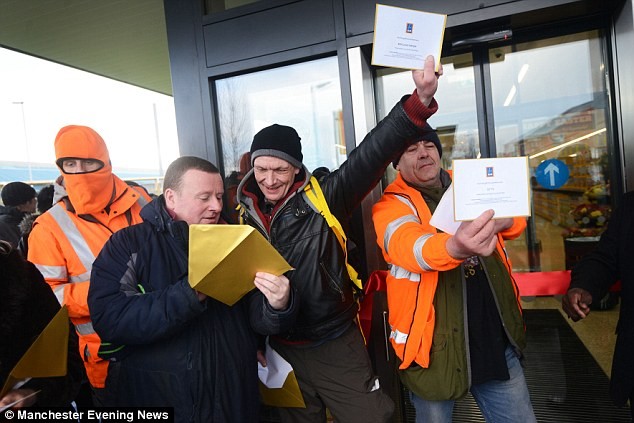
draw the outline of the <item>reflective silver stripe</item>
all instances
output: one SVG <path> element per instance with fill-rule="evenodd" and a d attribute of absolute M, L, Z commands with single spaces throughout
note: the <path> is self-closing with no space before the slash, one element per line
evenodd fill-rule
<path fill-rule="evenodd" d="M 139 291 L 138 282 L 136 276 L 135 265 L 137 258 L 137 253 L 133 253 L 130 258 L 128 262 L 126 271 L 119 281 L 120 285 L 120 292 L 123 292 L 126 296 L 141 295 L 144 294 Z"/>
<path fill-rule="evenodd" d="M 408 336 L 408 334 L 400 332 L 401 331 L 396 330 L 392 330 L 390 336 L 390 338 L 394 340 L 396 344 L 405 344 L 407 340 Z"/>
<path fill-rule="evenodd" d="M 429 271 L 433 270 L 425 261 L 422 254 L 422 250 L 424 245 L 427 241 L 433 234 L 424 234 L 418 238 L 414 244 L 413 251 L 415 257 L 422 270 Z"/>
<path fill-rule="evenodd" d="M 149 201 L 141 195 L 139 195 L 137 202 L 141 207 L 141 208 L 149 203 Z"/>
<path fill-rule="evenodd" d="M 55 220 L 66 236 L 81 262 L 86 270 L 87 273 L 90 273 L 95 257 L 90 249 L 87 242 L 81 234 L 77 227 L 71 219 L 63 206 L 59 203 L 49 209 L 50 214 Z M 85 278 L 81 280 L 87 280 L 90 278 Z"/>
<path fill-rule="evenodd" d="M 72 276 L 69 278 L 69 282 L 74 283 L 88 281 L 90 280 L 91 272 L 89 271 L 80 275 Z"/>
<path fill-rule="evenodd" d="M 390 266 L 390 274 L 394 277 L 398 279 L 406 279 L 412 282 L 416 282 L 416 283 L 420 282 L 421 276 L 419 273 L 414 273 L 407 270 L 401 267 L 394 265 Z"/>
<path fill-rule="evenodd" d="M 56 279 L 63 280 L 67 278 L 67 270 L 65 266 L 51 266 L 45 265 L 35 264 L 36 268 L 38 269 L 45 279 Z"/>
<path fill-rule="evenodd" d="M 384 251 L 389 255 L 389 250 L 388 248 L 390 240 L 392 236 L 398 229 L 402 225 L 409 222 L 420 223 L 417 217 L 413 215 L 404 215 L 394 220 L 387 225 L 386 230 L 384 236 Z"/>
<path fill-rule="evenodd" d="M 65 283 L 64 285 L 60 285 L 55 287 L 53 290 L 54 294 L 58 301 L 60 305 L 64 306 L 64 291 Z"/>
<path fill-rule="evenodd" d="M 95 333 L 92 323 L 93 322 L 89 322 L 87 323 L 75 325 L 75 328 L 78 334 L 83 335 L 87 335 Z"/>
<path fill-rule="evenodd" d="M 415 207 L 408 198 L 398 194 L 395 194 L 396 198 L 400 201 L 408 206 L 412 211 L 414 215 L 418 217 L 418 213 Z"/>

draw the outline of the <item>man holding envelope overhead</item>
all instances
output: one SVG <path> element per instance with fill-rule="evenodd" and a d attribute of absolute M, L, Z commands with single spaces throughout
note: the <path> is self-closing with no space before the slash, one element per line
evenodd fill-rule
<path fill-rule="evenodd" d="M 294 290 L 298 292 L 299 310 L 297 320 L 292 329 L 270 339 L 270 345 L 293 366 L 307 408 L 281 408 L 280 414 L 284 422 L 325 422 L 326 406 L 338 422 L 385 422 L 393 412 L 393 401 L 382 391 L 378 378 L 374 376 L 359 328 L 355 322 L 358 306 L 355 300 L 353 284 L 347 271 L 344 252 L 335 234 L 324 217 L 312 208 L 304 188 L 310 184 L 311 174 L 303 164 L 300 137 L 294 129 L 287 126 L 272 125 L 255 134 L 250 151 L 254 168 L 245 176 L 238 189 L 238 199 L 243 208 L 246 222 L 259 230 L 295 269 L 288 273 Z M 380 179 L 389 163 L 415 140 L 425 122 L 438 108 L 433 98 L 438 84 L 433 57 L 429 55 L 422 70 L 412 71 L 416 89 L 414 94 L 404 97 L 351 154 L 338 170 L 318 178 L 326 202 L 331 212 L 345 227 L 352 212 Z"/>
<path fill-rule="evenodd" d="M 258 272 L 253 283 L 258 289 L 252 291 L 231 307 L 191 288 L 188 278 L 188 240 L 189 224 L 218 224 L 222 207 L 223 183 L 217 168 L 208 161 L 195 157 L 181 157 L 170 165 L 165 174 L 163 194 L 141 210 L 144 222 L 116 233 L 105 246 L 94 264 L 88 300 L 94 327 L 103 340 L 99 355 L 112 360 L 105 388 L 112 398 L 111 406 L 169 406 L 175 408 L 175 421 L 212 422 L 237 421 L 244 422 L 257 421 L 259 398 L 256 354 L 257 350 L 256 332 L 266 335 L 288 330 L 296 309 L 287 277 Z M 205 252 L 211 257 L 216 253 L 212 250 Z"/>

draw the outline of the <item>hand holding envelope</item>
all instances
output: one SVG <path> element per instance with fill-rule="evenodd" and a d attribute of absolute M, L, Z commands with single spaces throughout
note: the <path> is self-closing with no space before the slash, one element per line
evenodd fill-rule
<path fill-rule="evenodd" d="M 68 312 L 66 307 L 62 307 L 44 329 L 10 372 L 7 378 L 3 383 L 2 389 L 0 392 L 0 399 L 4 396 L 22 380 L 30 378 L 56 377 L 66 375 L 67 369 L 67 362 L 69 327 Z"/>
<path fill-rule="evenodd" d="M 454 235 L 447 242 L 447 249 L 452 258 L 461 259 L 474 255 L 489 256 L 495 248 L 497 241 L 496 234 L 510 227 L 513 223 L 511 216 L 530 216 L 530 191 L 528 180 L 527 157 L 514 157 L 511 158 L 454 160 L 453 182 L 442 197 L 429 223 L 446 233 Z"/>
<path fill-rule="evenodd" d="M 279 276 L 292 268 L 267 240 L 254 228 L 246 225 L 207 225 L 195 224 L 189 226 L 189 284 L 195 289 L 228 305 L 233 305 L 243 296 L 255 287 L 253 279 L 258 279 L 258 285 L 273 307 L 284 299 L 278 296 L 277 287 L 288 279 Z M 261 275 L 256 278 L 257 272 L 265 272 L 278 277 L 265 276 Z"/>

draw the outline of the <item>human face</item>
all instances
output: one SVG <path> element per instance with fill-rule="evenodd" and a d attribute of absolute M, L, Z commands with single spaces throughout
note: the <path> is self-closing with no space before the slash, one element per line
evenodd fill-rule
<path fill-rule="evenodd" d="M 397 167 L 401 174 L 404 180 L 416 186 L 427 188 L 441 187 L 440 174 L 440 155 L 434 143 L 427 141 L 421 141 L 408 147 L 401 157 Z"/>
<path fill-rule="evenodd" d="M 258 156 L 254 162 L 254 173 L 256 181 L 266 200 L 271 203 L 275 204 L 280 200 L 284 198 L 290 189 L 294 182 L 295 176 L 299 173 L 300 169 L 295 167 L 285 160 L 271 156 Z"/>
<path fill-rule="evenodd" d="M 36 210 L 37 200 L 38 199 L 34 198 L 29 201 L 25 203 L 18 206 L 17 207 L 18 210 L 28 213 L 34 213 Z"/>
<path fill-rule="evenodd" d="M 84 159 L 71 158 L 67 159 L 62 159 L 62 169 L 64 173 L 72 174 L 83 173 L 88 173 L 96 171 L 103 167 L 103 163 L 101 161 L 93 159 Z"/>
<path fill-rule="evenodd" d="M 176 220 L 184 221 L 190 224 L 214 224 L 218 223 L 223 205 L 222 199 L 224 192 L 223 182 L 219 173 L 209 173 L 196 169 L 190 169 L 183 174 L 179 190 L 167 189 L 164 194 L 167 209 L 171 212 L 172 217 Z"/>

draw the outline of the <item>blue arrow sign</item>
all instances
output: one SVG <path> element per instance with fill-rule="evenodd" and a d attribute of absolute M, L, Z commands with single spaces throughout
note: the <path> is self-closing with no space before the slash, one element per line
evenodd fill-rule
<path fill-rule="evenodd" d="M 535 176 L 539 184 L 545 188 L 550 189 L 557 189 L 566 183 L 570 175 L 570 171 L 565 163 L 556 159 L 549 159 L 542 162 L 535 170 Z"/>

